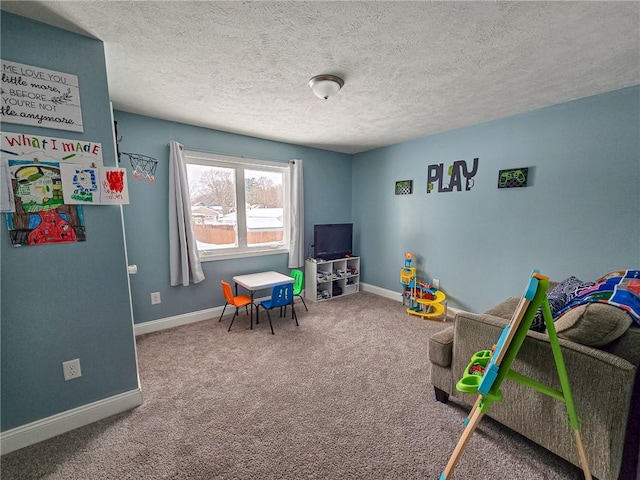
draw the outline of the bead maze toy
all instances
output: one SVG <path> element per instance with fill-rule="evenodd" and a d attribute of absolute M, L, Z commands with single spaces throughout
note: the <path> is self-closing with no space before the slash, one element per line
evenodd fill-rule
<path fill-rule="evenodd" d="M 500 386 L 503 380 L 508 379 L 537 390 L 564 403 L 568 414 L 568 421 L 574 433 L 574 437 L 585 480 L 592 480 L 580 434 L 580 423 L 574 404 L 565 366 L 546 293 L 549 283 L 549 278 L 534 270 L 531 275 L 524 293 L 509 324 L 503 329 L 496 345 L 490 350 L 480 351 L 473 355 L 461 379 L 456 385 L 456 389 L 462 392 L 471 394 L 478 393 L 478 397 L 468 416 L 464 421 L 465 429 L 454 450 L 444 471 L 438 480 L 448 480 L 477 425 L 492 403 L 502 401 Z M 511 370 L 511 366 L 516 357 L 537 312 L 541 306 L 561 387 L 557 390 L 526 376 Z"/>
<path fill-rule="evenodd" d="M 407 252 L 405 255 L 405 265 L 400 274 L 400 282 L 403 287 L 403 305 L 408 306 L 407 313 L 425 318 L 432 318 L 440 316 L 445 313 L 445 306 L 442 302 L 446 299 L 446 295 L 441 291 L 417 279 L 416 268 L 410 265 L 414 257 L 413 253 Z"/>

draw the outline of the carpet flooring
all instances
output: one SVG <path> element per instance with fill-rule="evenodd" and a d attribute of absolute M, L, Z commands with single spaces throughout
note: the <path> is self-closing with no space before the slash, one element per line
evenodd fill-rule
<path fill-rule="evenodd" d="M 467 408 L 453 399 L 446 405 L 435 401 L 429 380 L 428 337 L 448 324 L 409 316 L 399 302 L 363 292 L 319 303 L 307 301 L 308 313 L 297 300 L 298 328 L 290 317 L 274 319 L 275 335 L 271 335 L 263 310 L 260 324 L 249 330 L 249 319 L 243 311 L 228 334 L 229 314 L 219 323 L 218 318 L 137 337 L 137 346 L 144 403 L 139 407 L 1 457 L 0 475 L 3 480 L 44 479 L 133 479 L 438 479 L 462 432 Z M 578 468 L 485 417 L 472 437 L 453 475 L 458 479 L 578 480 L 583 476 Z"/>

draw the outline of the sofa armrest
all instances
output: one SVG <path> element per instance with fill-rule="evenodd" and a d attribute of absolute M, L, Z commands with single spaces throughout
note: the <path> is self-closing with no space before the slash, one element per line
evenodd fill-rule
<path fill-rule="evenodd" d="M 453 327 L 449 327 L 432 335 L 429 339 L 428 357 L 431 363 L 444 367 L 450 367 L 452 359 L 453 339 Z"/>
<path fill-rule="evenodd" d="M 607 345 L 600 347 L 599 348 L 616 356 L 623 358 L 637 367 L 635 368 L 640 368 L 640 325 L 632 324 L 624 335 Z"/>

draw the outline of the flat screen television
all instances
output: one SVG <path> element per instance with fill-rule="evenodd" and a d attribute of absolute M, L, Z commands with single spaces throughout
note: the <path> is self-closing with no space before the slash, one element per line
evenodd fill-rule
<path fill-rule="evenodd" d="M 314 225 L 314 257 L 317 259 L 332 260 L 352 255 L 352 247 L 353 223 L 346 223 L 344 224 L 322 224 Z"/>

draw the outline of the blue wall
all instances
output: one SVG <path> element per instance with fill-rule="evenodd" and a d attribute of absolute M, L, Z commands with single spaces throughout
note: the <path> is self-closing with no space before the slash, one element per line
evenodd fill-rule
<path fill-rule="evenodd" d="M 168 260 L 168 141 L 176 140 L 191 148 L 282 161 L 296 158 L 304 160 L 306 248 L 311 242 L 314 223 L 355 222 L 354 250 L 362 257 L 362 281 L 399 292 L 399 274 L 405 250 L 415 252 L 421 278 L 439 278 L 452 306 L 480 312 L 510 295 L 519 296 L 532 267 L 558 280 L 572 274 L 588 280 L 614 269 L 640 267 L 640 87 L 634 87 L 352 156 L 225 133 L 116 111 L 122 151 L 150 156 L 159 160 L 154 184 L 136 181 L 129 174 L 130 205 L 123 207 L 130 264 L 138 264 L 139 273 L 131 277 L 135 323 L 140 323 L 223 305 L 218 280 L 263 269 L 288 270 L 286 255 L 204 263 L 205 282 L 187 287 L 170 287 Z M 5 222 L 0 230 L 1 288 L 2 431 L 137 388 L 134 339 L 129 303 L 120 210 L 117 206 L 84 207 L 88 240 L 74 244 L 11 248 Z M 103 43 L 2 12 L 2 59 L 75 74 L 79 78 L 85 133 L 78 133 L 9 124 L 2 125 L 3 130 L 101 142 L 106 165 L 115 165 L 111 128 Z M 471 162 L 476 156 L 481 160 L 471 191 L 426 194 L 426 165 L 464 160 Z M 496 189 L 498 169 L 529 166 L 531 187 L 506 190 Z M 84 376 L 71 382 L 63 382 L 61 362 L 80 357 Z M 414 179 L 413 195 L 394 196 L 394 180 Z M 163 303 L 151 306 L 149 294 L 161 291 Z M 127 157 L 120 164 L 131 172 Z"/>
<path fill-rule="evenodd" d="M 355 155 L 353 161 L 353 216 L 359 240 L 358 251 L 363 256 L 361 281 L 399 292 L 399 273 L 404 264 L 404 251 L 416 253 L 419 276 L 427 281 L 437 277 L 452 306 L 472 311 L 484 311 L 507 297 L 521 295 L 530 271 L 536 267 L 556 281 L 573 274 L 584 280 L 594 280 L 613 269 L 640 268 L 640 86 L 625 89 Z M 480 164 L 471 190 L 426 193 L 428 165 L 444 163 L 446 168 L 456 160 L 466 160 L 470 168 L 476 156 Z M 517 167 L 530 167 L 530 187 L 497 190 L 498 170 Z M 394 181 L 414 179 L 413 195 L 398 196 L 394 195 Z"/>
<path fill-rule="evenodd" d="M 116 111 L 115 118 L 118 123 L 118 134 L 122 139 L 118 146 L 121 152 L 144 154 L 158 160 L 154 184 L 133 179 L 129 158 L 123 154 L 121 165 L 129 170 L 130 205 L 124 206 L 124 213 L 129 263 L 138 265 L 138 273 L 131 276 L 133 310 L 136 324 L 224 305 L 220 284 L 221 279 L 229 281 L 236 275 L 265 270 L 288 272 L 288 255 L 284 254 L 202 263 L 206 279 L 197 285 L 171 287 L 169 279 L 168 202 L 168 179 L 169 141 L 175 140 L 190 148 L 226 154 L 286 162 L 291 159 L 303 159 L 305 215 L 305 257 L 313 237 L 313 225 L 317 223 L 351 222 L 351 156 L 233 134 Z M 161 292 L 162 304 L 151 305 L 150 292 Z"/>
<path fill-rule="evenodd" d="M 115 206 L 89 206 L 84 208 L 87 242 L 15 248 L 11 247 L 5 220 L 0 222 L 1 294 L 1 415 L 3 431 L 89 403 L 138 388 L 135 347 L 129 300 L 120 207 Z M 78 76 L 85 133 L 80 133 L 4 123 L 1 128 L 6 131 L 98 142 L 102 144 L 105 165 L 115 165 L 115 160 L 103 44 L 97 41 L 3 12 L 1 18 L 2 59 L 69 73 Z M 62 362 L 80 357 L 82 377 L 68 382 L 63 379 Z"/>

